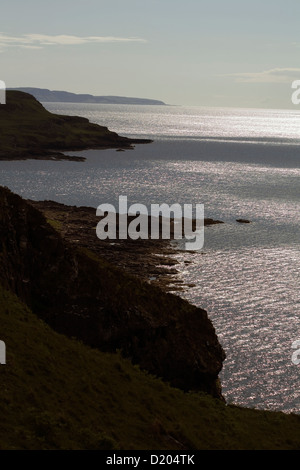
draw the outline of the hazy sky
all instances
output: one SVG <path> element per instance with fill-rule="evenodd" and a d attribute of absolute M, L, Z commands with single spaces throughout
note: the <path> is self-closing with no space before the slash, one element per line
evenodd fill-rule
<path fill-rule="evenodd" d="M 242 106 L 246 107 L 297 108 L 291 101 L 291 82 L 300 78 L 300 0 L 183 0 L 51 0 L 11 0 L 1 4 L 0 64 L 0 79 L 6 82 L 7 87 L 29 86 L 97 95 L 116 95 L 159 99 L 171 104 L 215 106 Z"/>

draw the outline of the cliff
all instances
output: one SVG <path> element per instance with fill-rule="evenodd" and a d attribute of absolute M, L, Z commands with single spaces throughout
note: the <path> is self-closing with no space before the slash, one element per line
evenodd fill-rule
<path fill-rule="evenodd" d="M 187 393 L 175 388 L 132 365 L 130 361 L 121 357 L 119 353 L 104 353 L 55 332 L 35 315 L 13 294 L 3 289 L 0 284 L 0 310 L 1 340 L 5 341 L 7 348 L 7 364 L 0 366 L 1 385 L 0 390 L 0 450 L 107 450 L 99 454 L 100 460 L 113 450 L 126 450 L 135 456 L 135 450 L 165 450 L 190 451 L 194 455 L 196 450 L 237 450 L 248 449 L 297 450 L 300 445 L 300 417 L 276 412 L 247 409 L 230 405 L 203 393 Z M 203 457 L 199 454 L 196 463 Z"/>
<path fill-rule="evenodd" d="M 0 106 L 0 130 L 1 134 L 0 149 L 0 160 L 34 158 L 45 159 L 66 159 L 83 160 L 83 158 L 65 156 L 62 152 L 88 149 L 119 148 L 131 148 L 135 144 L 152 142 L 151 140 L 141 139 L 129 139 L 110 131 L 105 127 L 90 123 L 88 119 L 81 117 L 56 115 L 46 110 L 32 95 L 18 91 L 7 91 L 6 104 Z"/>
<path fill-rule="evenodd" d="M 222 365 L 224 354 L 205 311 L 192 306 L 178 297 L 167 294 L 118 270 L 98 255 L 63 239 L 47 221 L 40 211 L 5 188 L 0 188 L 0 309 L 1 339 L 7 345 L 7 362 L 0 366 L 1 385 L 0 390 L 0 448 L 4 450 L 132 450 L 175 450 L 179 451 L 212 450 L 299 450 L 300 417 L 277 412 L 249 409 L 226 404 L 220 397 L 217 375 Z M 53 205 L 45 204 L 46 209 L 53 211 Z"/>
<path fill-rule="evenodd" d="M 142 368 L 184 390 L 200 390 L 221 398 L 220 386 L 218 377 L 225 355 L 216 335 L 214 328 L 205 311 L 192 305 L 177 296 L 165 293 L 159 288 L 140 281 L 113 266 L 99 256 L 82 248 L 78 248 L 62 239 L 53 227 L 48 224 L 43 214 L 18 196 L 4 188 L 0 188 L 0 283 L 15 294 L 31 308 L 33 312 L 59 332 L 71 337 L 75 337 L 92 347 L 111 352 L 121 350 L 123 355 Z"/>

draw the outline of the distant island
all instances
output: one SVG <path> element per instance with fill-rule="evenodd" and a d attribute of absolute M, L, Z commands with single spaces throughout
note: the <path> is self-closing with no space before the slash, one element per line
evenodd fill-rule
<path fill-rule="evenodd" d="M 22 87 L 18 88 L 9 88 L 12 90 L 21 91 L 33 95 L 38 101 L 43 102 L 54 102 L 77 103 L 85 103 L 108 104 L 154 105 L 163 106 L 167 105 L 163 101 L 143 98 L 128 97 L 116 96 L 96 96 L 89 94 L 77 94 L 65 91 L 54 91 L 47 89 L 36 88 L 30 87 Z"/>

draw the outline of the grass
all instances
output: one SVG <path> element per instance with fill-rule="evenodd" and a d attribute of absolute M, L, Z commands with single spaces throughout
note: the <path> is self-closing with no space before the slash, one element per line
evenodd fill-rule
<path fill-rule="evenodd" d="M 58 233 L 61 229 L 62 230 L 63 226 L 62 228 L 62 223 L 60 221 L 52 219 L 47 219 L 47 223 L 49 223 Z"/>
<path fill-rule="evenodd" d="M 29 158 L 63 156 L 58 151 L 75 150 L 108 147 L 112 148 L 120 146 L 130 147 L 130 140 L 119 136 L 105 127 L 90 123 L 87 118 L 72 116 L 66 116 L 53 114 L 48 111 L 32 96 L 24 92 L 8 90 L 5 105 L 0 106 L 0 130 L 1 134 L 0 151 L 0 158 L 10 159 L 15 158 Z"/>
<path fill-rule="evenodd" d="M 118 449 L 133 450 L 148 449 L 152 450 L 241 449 L 286 449 L 300 449 L 300 416 L 268 411 L 252 410 L 226 404 L 203 393 L 185 393 L 142 371 L 118 354 L 108 354 L 92 349 L 73 339 L 68 338 L 55 332 L 20 302 L 16 296 L 0 287 L 0 308 L 1 340 L 5 341 L 7 350 L 7 365 L 0 365 L 0 449 Z"/>

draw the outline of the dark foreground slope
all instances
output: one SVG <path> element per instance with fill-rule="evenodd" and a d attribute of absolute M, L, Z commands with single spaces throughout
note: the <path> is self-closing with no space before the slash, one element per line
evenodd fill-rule
<path fill-rule="evenodd" d="M 192 305 L 177 296 L 165 293 L 158 288 L 140 281 L 115 268 L 91 252 L 75 247 L 64 241 L 39 211 L 6 189 L 0 187 L 0 283 L 13 292 L 39 316 L 59 332 L 78 338 L 87 344 L 105 351 L 121 350 L 122 354 L 141 366 L 142 368 L 184 390 L 202 390 L 217 397 L 221 397 L 218 377 L 225 355 L 216 335 L 214 328 L 205 311 Z"/>
<path fill-rule="evenodd" d="M 0 106 L 0 160 L 22 159 L 29 158 L 75 159 L 82 160 L 82 158 L 65 156 L 62 152 L 88 149 L 93 148 L 132 148 L 132 144 L 152 142 L 148 140 L 130 139 L 110 131 L 105 127 L 90 123 L 87 119 L 82 117 L 55 115 L 46 110 L 32 95 L 18 91 L 7 91 L 6 104 Z"/>
<path fill-rule="evenodd" d="M 7 364 L 0 366 L 0 449 L 114 449 L 137 450 L 142 449 L 161 450 L 232 449 L 300 449 L 300 417 L 281 413 L 245 409 L 234 406 L 228 406 L 221 401 L 203 393 L 185 393 L 141 371 L 118 354 L 105 353 L 88 347 L 77 341 L 56 333 L 35 315 L 15 296 L 0 287 L 0 311 L 1 339 L 7 343 Z"/>
<path fill-rule="evenodd" d="M 142 449 L 161 450 L 232 449 L 300 449 L 300 417 L 267 411 L 260 411 L 228 406 L 221 401 L 203 393 L 185 393 L 145 373 L 118 354 L 105 353 L 88 347 L 77 341 L 56 333 L 35 315 L 15 296 L 0 287 L 0 310 L 1 338 L 7 345 L 7 365 L 0 365 L 0 449 L 96 449 L 109 450 L 114 449 L 137 450 Z"/>
<path fill-rule="evenodd" d="M 252 410 L 229 405 L 211 395 L 218 394 L 217 377 L 224 355 L 205 312 L 174 296 L 164 294 L 158 289 L 138 282 L 90 254 L 75 249 L 64 242 L 39 211 L 5 188 L 0 189 L 0 339 L 6 343 L 6 365 L 0 365 L 0 449 L 72 449 L 133 450 L 262 449 L 300 449 L 300 417 L 276 412 Z M 172 383 L 199 390 L 185 392 L 154 375 L 170 379 Z M 85 341 L 79 341 L 69 335 L 75 335 Z"/>

